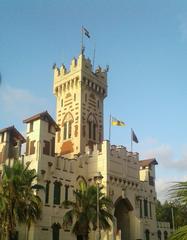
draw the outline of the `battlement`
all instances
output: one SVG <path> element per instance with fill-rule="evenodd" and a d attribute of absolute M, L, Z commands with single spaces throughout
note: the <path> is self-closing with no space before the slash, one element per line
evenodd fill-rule
<path fill-rule="evenodd" d="M 97 91 L 102 93 L 103 92 L 106 96 L 107 82 L 107 76 L 108 68 L 105 69 L 98 66 L 95 71 L 93 71 L 93 67 L 90 59 L 89 58 L 85 58 L 84 54 L 80 54 L 82 55 L 79 55 L 78 59 L 74 58 L 72 59 L 69 70 L 63 63 L 59 69 L 56 65 L 56 63 L 53 67 L 54 71 L 54 94 L 57 95 L 59 91 L 60 92 L 68 90 L 72 87 L 77 87 L 79 83 L 80 83 L 89 87 L 91 87 Z"/>
<path fill-rule="evenodd" d="M 131 152 L 127 151 L 126 147 L 125 147 L 122 145 L 111 145 L 110 152 L 112 156 L 120 158 L 128 158 L 134 160 L 134 161 L 138 161 L 139 159 L 139 153 L 135 152 Z"/>
<path fill-rule="evenodd" d="M 88 146 L 86 147 L 85 152 L 89 155 L 95 156 L 96 155 L 100 155 L 105 153 L 108 152 L 108 153 L 112 158 L 116 158 L 121 159 L 127 158 L 132 161 L 135 162 L 139 161 L 139 153 L 135 152 L 131 152 L 127 151 L 126 147 L 125 147 L 121 145 L 110 145 L 109 141 L 106 140 L 101 143 L 102 144 L 97 144 L 93 145 L 93 148 L 91 148 Z"/>

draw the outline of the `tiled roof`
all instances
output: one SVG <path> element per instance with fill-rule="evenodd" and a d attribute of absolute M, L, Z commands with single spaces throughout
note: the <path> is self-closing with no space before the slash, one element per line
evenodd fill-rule
<path fill-rule="evenodd" d="M 47 111 L 45 111 L 40 113 L 39 113 L 33 116 L 31 116 L 31 117 L 24 120 L 23 123 L 27 123 L 40 119 L 46 121 L 50 123 L 54 126 L 57 131 L 59 130 L 59 126 L 57 125 L 55 121 L 50 115 Z"/>
<path fill-rule="evenodd" d="M 140 160 L 139 163 L 141 167 L 145 167 L 151 165 L 152 164 L 157 165 L 158 163 L 155 158 L 152 159 Z"/>
<path fill-rule="evenodd" d="M 0 133 L 9 132 L 13 134 L 13 136 L 19 140 L 21 140 L 22 143 L 25 143 L 26 141 L 22 134 L 13 126 L 11 126 L 6 128 L 0 129 Z"/>

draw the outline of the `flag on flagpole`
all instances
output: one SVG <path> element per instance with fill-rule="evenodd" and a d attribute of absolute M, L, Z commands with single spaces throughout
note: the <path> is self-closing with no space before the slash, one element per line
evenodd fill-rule
<path fill-rule="evenodd" d="M 88 30 L 87 29 L 83 27 L 83 31 L 86 37 L 87 36 L 89 39 L 90 37 L 90 35 Z"/>
<path fill-rule="evenodd" d="M 124 122 L 112 117 L 111 125 L 112 124 L 114 126 L 126 126 L 126 124 Z"/>
<path fill-rule="evenodd" d="M 133 130 L 132 128 L 131 131 L 131 135 L 132 141 L 135 141 L 133 142 L 138 143 L 139 142 L 137 137 L 134 131 Z"/>

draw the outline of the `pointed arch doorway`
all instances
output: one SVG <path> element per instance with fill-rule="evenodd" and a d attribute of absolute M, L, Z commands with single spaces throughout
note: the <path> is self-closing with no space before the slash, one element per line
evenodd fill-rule
<path fill-rule="evenodd" d="M 129 212 L 133 210 L 133 208 L 130 202 L 127 198 L 123 199 L 121 196 L 120 199 L 119 197 L 115 203 L 115 209 L 114 216 L 116 217 L 117 223 L 117 232 L 121 231 L 121 240 L 129 240 L 131 239 L 130 232 L 130 227 L 131 229 L 130 222 L 130 217 Z"/>

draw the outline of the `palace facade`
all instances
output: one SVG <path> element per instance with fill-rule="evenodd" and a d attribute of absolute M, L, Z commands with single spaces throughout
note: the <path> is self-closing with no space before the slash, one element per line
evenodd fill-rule
<path fill-rule="evenodd" d="M 64 200 L 73 199 L 73 191 L 78 187 L 80 180 L 92 185 L 95 176 L 97 172 L 101 172 L 103 179 L 102 183 L 106 194 L 112 198 L 115 207 L 114 210 L 115 221 L 110 232 L 101 232 L 102 240 L 166 240 L 170 233 L 170 228 L 169 223 L 161 223 L 156 220 L 155 206 L 157 198 L 155 188 L 155 167 L 157 163 L 156 159 L 139 160 L 139 153 L 130 152 L 123 146 L 111 145 L 108 140 L 104 140 L 103 133 L 103 110 L 104 100 L 107 95 L 107 69 L 103 69 L 99 67 L 94 71 L 90 60 L 81 53 L 77 59 L 73 59 L 68 70 L 63 64 L 59 69 L 55 64 L 54 69 L 54 79 L 53 92 L 56 97 L 56 122 L 47 111 L 32 116 L 24 120 L 27 129 L 25 137 L 13 126 L 0 130 L 0 170 L 2 174 L 2 164 L 11 164 L 11 161 L 18 158 L 25 163 L 31 162 L 30 167 L 36 169 L 38 176 L 37 182 L 45 187 L 45 192 L 39 191 L 38 193 L 43 202 L 43 210 L 42 219 L 36 224 L 32 226 L 29 237 L 30 240 L 73 240 L 77 238 L 71 233 L 71 227 L 68 228 L 63 226 L 63 217 L 65 210 L 61 205 Z M 25 239 L 25 228 L 23 226 L 18 229 L 18 239 L 22 240 Z M 21 148 L 22 144 L 26 144 L 26 150 L 24 156 L 21 155 Z M 90 240 L 95 239 L 95 232 L 90 232 Z"/>

